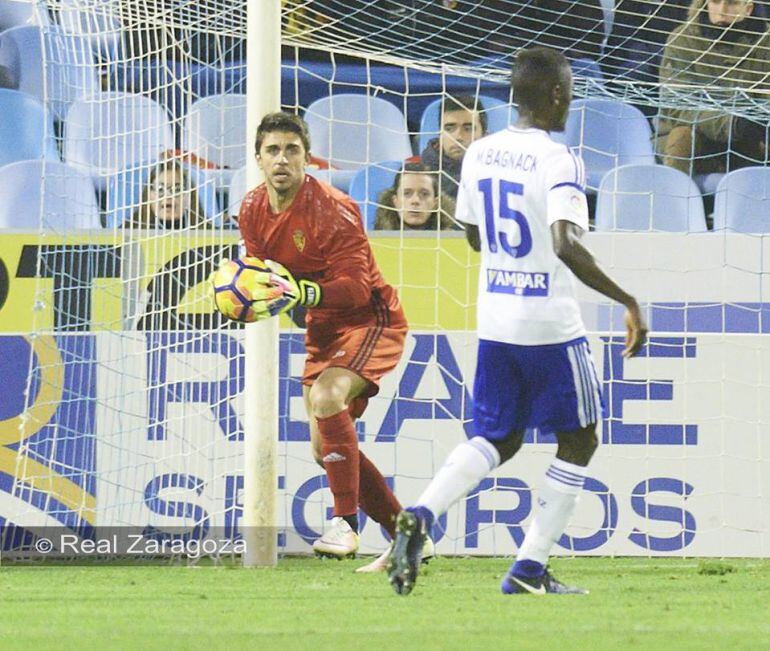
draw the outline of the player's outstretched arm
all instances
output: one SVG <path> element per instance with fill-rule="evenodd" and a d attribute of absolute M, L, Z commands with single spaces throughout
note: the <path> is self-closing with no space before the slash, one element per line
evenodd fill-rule
<path fill-rule="evenodd" d="M 648 330 L 637 301 L 634 297 L 626 292 L 601 269 L 590 252 L 580 241 L 584 230 L 577 225 L 564 219 L 552 223 L 551 229 L 554 250 L 556 254 L 584 284 L 607 297 L 620 303 L 626 307 L 625 322 L 627 331 L 626 346 L 623 352 L 624 358 L 636 355 L 645 343 Z"/>

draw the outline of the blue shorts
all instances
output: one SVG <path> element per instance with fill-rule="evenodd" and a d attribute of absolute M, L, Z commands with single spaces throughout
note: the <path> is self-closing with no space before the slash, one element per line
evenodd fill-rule
<path fill-rule="evenodd" d="M 586 339 L 581 337 L 565 343 L 536 346 L 521 346 L 485 340 L 479 340 L 478 357 L 474 387 L 474 418 L 475 434 L 496 442 L 505 439 L 510 432 L 536 427 L 545 433 L 570 432 L 598 422 L 602 416 L 604 408 L 599 381 Z"/>

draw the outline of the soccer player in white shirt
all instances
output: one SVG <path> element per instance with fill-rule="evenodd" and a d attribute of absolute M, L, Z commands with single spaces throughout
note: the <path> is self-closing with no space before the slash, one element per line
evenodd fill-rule
<path fill-rule="evenodd" d="M 520 448 L 527 427 L 555 433 L 559 446 L 538 495 L 538 509 L 513 565 L 500 586 L 505 594 L 585 593 L 558 581 L 546 569 L 551 548 L 564 532 L 585 479 L 587 466 L 597 446 L 596 426 L 603 409 L 600 389 L 575 294 L 574 278 L 624 306 L 627 335 L 624 356 L 633 356 L 643 347 L 647 331 L 637 301 L 604 273 L 579 239 L 589 227 L 583 162 L 564 145 L 554 142 L 547 132 L 564 130 L 573 90 L 570 66 L 563 54 L 548 48 L 538 47 L 518 52 L 510 81 L 520 114 L 514 126 L 474 142 L 465 154 L 457 203 L 457 219 L 465 223 L 469 245 L 482 253 L 478 303 L 479 350 L 474 388 L 474 437 L 455 448 L 415 505 L 400 513 L 388 575 L 397 594 L 409 594 L 416 581 L 423 542 L 435 519 L 478 484 L 494 468 L 511 458 Z"/>

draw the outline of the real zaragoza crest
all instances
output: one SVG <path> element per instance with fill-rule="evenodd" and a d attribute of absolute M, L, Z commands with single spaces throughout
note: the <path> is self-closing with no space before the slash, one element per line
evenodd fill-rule
<path fill-rule="evenodd" d="M 300 230 L 296 230 L 293 234 L 293 240 L 296 247 L 300 253 L 304 250 L 306 242 L 304 233 Z"/>

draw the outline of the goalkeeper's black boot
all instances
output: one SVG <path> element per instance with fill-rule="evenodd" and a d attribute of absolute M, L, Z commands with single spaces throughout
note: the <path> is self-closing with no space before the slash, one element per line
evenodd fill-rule
<path fill-rule="evenodd" d="M 406 510 L 399 514 L 396 521 L 396 535 L 388 567 L 388 573 L 389 581 L 397 594 L 407 595 L 411 592 L 415 585 L 421 561 L 422 553 L 427 533 L 424 519 L 412 511 Z"/>
<path fill-rule="evenodd" d="M 501 585 L 501 589 L 504 594 L 532 594 L 536 595 L 555 594 L 588 594 L 588 590 L 563 584 L 550 574 L 547 567 L 543 575 L 536 577 L 526 577 L 513 574 L 509 571 L 503 580 Z"/>

